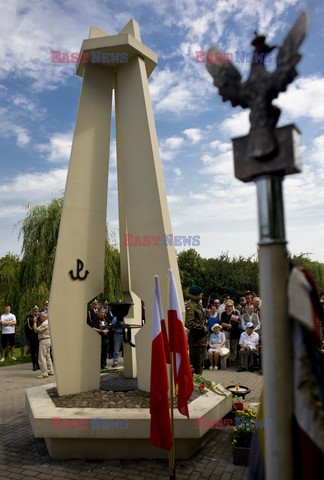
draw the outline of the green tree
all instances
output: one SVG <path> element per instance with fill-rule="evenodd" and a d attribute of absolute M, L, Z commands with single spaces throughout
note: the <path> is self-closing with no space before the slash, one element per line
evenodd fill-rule
<path fill-rule="evenodd" d="M 228 294 L 237 302 L 247 289 L 254 291 L 256 294 L 259 290 L 258 285 L 258 264 L 257 260 L 250 258 L 245 258 L 241 256 L 232 258 L 226 253 L 221 254 L 220 257 L 204 259 L 193 249 L 189 249 L 178 254 L 178 263 L 182 285 L 185 297 L 187 296 L 189 286 L 193 284 L 197 284 L 202 287 L 204 294 L 203 304 L 207 305 L 209 299 L 219 298 L 222 300 L 224 294 Z"/>
<path fill-rule="evenodd" d="M 21 295 L 19 309 L 21 315 L 25 315 L 30 309 L 32 305 L 41 304 L 49 297 L 58 234 L 63 202 L 63 197 L 55 198 L 48 204 L 42 205 L 27 205 L 28 212 L 26 217 L 22 222 L 19 236 L 22 238 L 22 251 L 21 274 L 20 282 L 21 288 Z"/>
<path fill-rule="evenodd" d="M 205 283 L 205 261 L 199 254 L 196 250 L 192 249 L 188 249 L 179 253 L 177 258 L 181 281 L 182 286 L 184 294 L 187 295 L 189 287 L 196 284 L 202 287 Z"/>
<path fill-rule="evenodd" d="M 324 291 L 324 264 L 317 261 L 314 261 L 309 258 L 309 254 L 305 253 L 300 253 L 302 254 L 292 256 L 291 258 L 294 263 L 302 267 L 303 267 L 311 273 L 315 281 L 318 291 Z"/>
<path fill-rule="evenodd" d="M 242 256 L 230 258 L 226 252 L 215 258 L 210 258 L 205 260 L 205 282 L 204 289 L 205 295 L 213 299 L 218 298 L 222 301 L 224 294 L 229 294 L 236 302 L 242 296 L 247 288 L 258 293 L 258 265 L 257 261 Z"/>
<path fill-rule="evenodd" d="M 104 290 L 100 300 L 117 301 L 122 299 L 122 295 L 120 277 L 120 256 L 119 251 L 116 246 L 111 243 L 111 238 L 109 241 L 109 236 L 107 231 L 105 253 L 105 262 L 104 285 Z"/>
<path fill-rule="evenodd" d="M 0 259 L 0 299 L 1 311 L 6 303 L 8 303 L 11 305 L 13 314 L 18 312 L 20 291 L 20 283 L 19 283 L 21 267 L 21 263 L 18 256 L 9 253 Z"/>

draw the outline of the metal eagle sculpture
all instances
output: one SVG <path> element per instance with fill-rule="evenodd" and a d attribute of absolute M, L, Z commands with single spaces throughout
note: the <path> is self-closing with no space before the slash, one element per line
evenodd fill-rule
<path fill-rule="evenodd" d="M 218 89 L 224 102 L 229 100 L 233 107 L 238 106 L 245 108 L 250 108 L 250 129 L 247 154 L 248 158 L 265 159 L 273 158 L 278 152 L 278 146 L 275 138 L 274 131 L 281 112 L 279 108 L 271 104 L 280 92 L 286 91 L 287 87 L 297 75 L 295 68 L 301 58 L 298 49 L 304 38 L 307 30 L 308 20 L 306 12 L 302 12 L 290 30 L 279 49 L 276 61 L 276 70 L 272 72 L 267 71 L 264 64 L 264 59 L 276 46 L 268 46 L 265 42 L 265 36 L 256 36 L 251 43 L 254 48 L 254 53 L 260 55 L 254 58 L 261 59 L 259 63 L 253 62 L 248 79 L 242 83 L 240 73 L 232 63 L 207 63 L 206 67 L 214 80 L 214 84 Z M 210 47 L 206 59 L 217 58 L 215 55 L 220 53 L 216 47 Z"/>

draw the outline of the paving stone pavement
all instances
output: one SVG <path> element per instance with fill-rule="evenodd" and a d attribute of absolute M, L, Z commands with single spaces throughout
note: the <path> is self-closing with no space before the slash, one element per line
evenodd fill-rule
<path fill-rule="evenodd" d="M 43 440 L 34 438 L 25 409 L 25 389 L 40 384 L 52 382 L 56 377 L 40 380 L 36 379 L 29 363 L 0 368 L 0 480 L 40 479 L 45 480 L 73 479 L 78 480 L 92 479 L 101 480 L 107 479 L 114 480 L 120 479 L 127 480 L 160 480 L 168 478 L 167 461 L 142 459 L 136 460 L 92 461 L 86 460 L 52 461 L 49 457 Z M 247 467 L 235 466 L 232 462 L 232 450 L 229 430 L 214 430 L 211 438 L 190 460 L 180 460 L 176 462 L 176 480 L 240 480 L 247 479 Z M 225 386 L 238 383 L 247 386 L 251 389 L 251 394 L 246 398 L 246 402 L 257 402 L 262 386 L 262 376 L 258 373 L 243 372 L 238 374 L 235 369 L 231 368 L 224 371 L 204 371 L 203 376 L 209 380 L 214 380 L 221 383 Z"/>

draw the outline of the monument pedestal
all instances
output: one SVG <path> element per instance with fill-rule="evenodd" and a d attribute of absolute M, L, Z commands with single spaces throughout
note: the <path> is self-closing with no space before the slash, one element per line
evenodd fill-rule
<path fill-rule="evenodd" d="M 68 408 L 56 407 L 47 391 L 57 385 L 53 383 L 30 388 L 26 392 L 26 408 L 34 436 L 38 438 L 44 438 L 51 459 L 69 459 L 76 458 L 109 459 L 153 458 L 167 458 L 167 452 L 150 444 L 150 414 L 148 408 Z M 232 395 L 224 389 L 224 396 L 209 392 L 200 396 L 189 404 L 189 420 L 174 409 L 175 441 L 175 450 L 176 458 L 190 458 L 210 437 L 212 430 L 198 428 L 197 418 L 203 417 L 212 421 L 202 423 L 211 425 L 224 416 L 232 409 Z"/>

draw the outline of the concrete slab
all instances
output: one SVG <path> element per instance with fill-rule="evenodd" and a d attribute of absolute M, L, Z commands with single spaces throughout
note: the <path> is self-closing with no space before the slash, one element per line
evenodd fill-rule
<path fill-rule="evenodd" d="M 56 386 L 54 382 L 27 389 L 25 399 L 27 412 L 34 436 L 38 438 L 44 438 L 51 459 L 81 458 L 106 459 L 121 458 L 125 459 L 136 458 L 167 458 L 167 452 L 152 446 L 149 441 L 150 433 L 150 416 L 149 409 L 129 408 L 68 408 L 56 407 L 48 394 L 48 390 Z M 208 424 L 212 425 L 217 420 L 224 417 L 231 410 L 232 404 L 232 395 L 224 389 L 224 396 L 209 392 L 200 396 L 189 404 L 190 420 L 174 411 L 174 425 L 175 449 L 177 458 L 190 458 L 209 438 L 213 430 L 198 428 L 197 418 L 204 418 L 209 420 Z"/>

